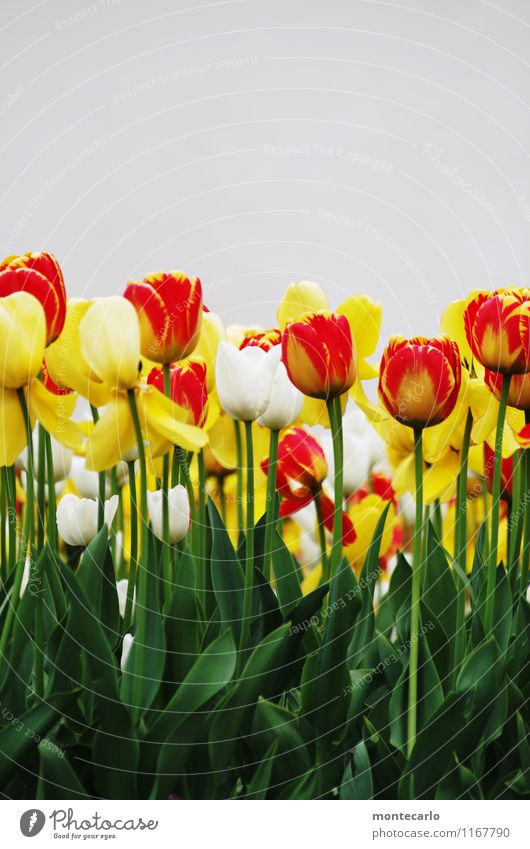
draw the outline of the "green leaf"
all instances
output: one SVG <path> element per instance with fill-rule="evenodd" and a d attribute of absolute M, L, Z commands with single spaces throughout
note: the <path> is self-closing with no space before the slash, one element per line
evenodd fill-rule
<path fill-rule="evenodd" d="M 213 589 L 219 610 L 222 626 L 231 627 L 235 643 L 239 646 L 243 609 L 244 576 L 240 562 L 214 503 L 210 498 L 208 508 L 212 533 L 211 576 Z"/>
<path fill-rule="evenodd" d="M 445 630 L 446 634 L 451 635 L 455 634 L 456 624 L 457 592 L 455 582 L 444 551 L 432 523 L 428 520 L 426 536 L 426 553 L 424 565 L 423 598 L 424 603 L 431 609 Z"/>
<path fill-rule="evenodd" d="M 287 710 L 263 699 L 259 699 L 254 715 L 251 734 L 249 740 L 252 750 L 255 754 L 256 758 L 260 760 L 266 756 L 268 750 L 277 742 L 275 758 L 273 766 L 272 779 L 276 795 L 286 790 L 286 785 L 305 774 L 310 768 L 310 759 L 304 742 L 297 728 L 297 717 Z"/>
<path fill-rule="evenodd" d="M 283 614 L 302 597 L 297 566 L 294 558 L 277 531 L 275 531 L 272 537 L 272 544 L 273 556 L 272 558 L 275 581 L 275 589 L 280 603 L 280 607 Z"/>
<path fill-rule="evenodd" d="M 4 787 L 11 776 L 23 767 L 26 758 L 29 752 L 39 744 L 44 735 L 48 733 L 65 712 L 76 697 L 75 692 L 55 694 L 47 698 L 46 702 L 40 701 L 33 707 L 19 717 L 13 717 L 9 725 L 0 732 L 0 787 Z"/>
<path fill-rule="evenodd" d="M 224 771 L 228 765 L 239 734 L 248 732 L 252 718 L 259 696 L 268 697 L 276 691 L 276 674 L 282 667 L 287 653 L 290 636 L 290 627 L 287 623 L 271 633 L 255 648 L 245 666 L 239 680 L 216 707 L 209 736 L 209 749 L 213 770 Z"/>
<path fill-rule="evenodd" d="M 353 762 L 355 769 L 355 775 L 352 771 L 352 764 L 350 760 L 344 772 L 342 783 L 340 789 L 340 798 L 352 800 L 364 800 L 373 798 L 373 785 L 369 755 L 364 741 L 361 741 L 355 748 Z"/>
<path fill-rule="evenodd" d="M 51 746 L 47 740 L 38 746 L 40 768 L 39 773 L 38 798 L 48 800 L 63 799 L 74 800 L 89 799 L 93 797 L 86 792 L 63 751 L 56 746 Z"/>
<path fill-rule="evenodd" d="M 271 776 L 277 748 L 279 741 L 275 741 L 259 763 L 256 770 L 243 795 L 242 798 L 256 800 L 263 800 L 266 798 L 268 789 L 271 782 Z"/>
<path fill-rule="evenodd" d="M 175 684 L 182 682 L 200 653 L 201 627 L 197 602 L 195 582 L 195 565 L 190 552 L 183 551 L 180 555 L 177 562 L 175 578 L 175 587 L 165 621 L 166 647 L 166 663 L 164 677 L 164 687 L 165 691 L 173 692 Z"/>
<path fill-rule="evenodd" d="M 114 566 L 108 540 L 108 528 L 105 523 L 96 536 L 91 542 L 83 554 L 76 574 L 80 585 L 88 600 L 90 609 L 103 626 L 110 645 L 114 646 L 119 638 L 121 624 Z"/>
<path fill-rule="evenodd" d="M 161 600 L 159 576 L 156 570 L 156 559 L 151 545 L 149 562 L 146 564 L 138 563 L 138 589 L 136 609 L 136 622 L 135 638 L 131 647 L 125 670 L 121 680 L 120 695 L 123 702 L 132 708 L 134 712 L 143 712 L 151 706 L 159 690 L 165 663 L 165 638 L 163 621 L 161 613 Z M 153 534 L 149 534 L 150 541 Z"/>

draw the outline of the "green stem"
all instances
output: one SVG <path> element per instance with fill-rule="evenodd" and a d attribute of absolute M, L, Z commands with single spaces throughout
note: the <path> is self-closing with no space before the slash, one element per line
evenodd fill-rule
<path fill-rule="evenodd" d="M 4 485 L 7 501 L 8 541 L 8 571 L 6 578 L 10 575 L 16 566 L 17 540 L 16 490 L 15 466 L 13 465 L 3 467 L 3 475 Z"/>
<path fill-rule="evenodd" d="M 415 480 L 416 488 L 416 512 L 413 543 L 412 585 L 410 621 L 409 687 L 408 692 L 407 735 L 407 756 L 410 757 L 416 740 L 417 714 L 417 681 L 419 645 L 420 606 L 422 575 L 422 529 L 423 507 L 423 466 L 422 443 L 422 429 L 414 429 L 414 436 Z"/>
<path fill-rule="evenodd" d="M 106 481 L 105 472 L 98 472 L 98 530 L 100 530 L 104 523 L 104 510 L 106 486 Z M 91 404 L 90 407 L 94 424 L 97 424 L 99 417 L 99 413 L 98 408 Z"/>
<path fill-rule="evenodd" d="M 523 449 L 523 476 L 525 491 L 524 516 L 524 541 L 521 559 L 520 590 L 521 599 L 525 599 L 528 586 L 529 576 L 530 546 L 530 506 L 529 502 L 530 494 L 530 456 L 529 449 Z"/>
<path fill-rule="evenodd" d="M 48 487 L 47 530 L 48 541 L 52 552 L 57 552 L 57 537 L 56 514 L 56 497 L 53 458 L 51 438 L 50 434 L 44 430 L 45 438 L 46 460 Z"/>
<path fill-rule="evenodd" d="M 243 652 L 247 648 L 250 630 L 250 621 L 252 613 L 252 594 L 254 579 L 253 569 L 254 565 L 254 464 L 253 449 L 252 422 L 245 422 L 246 444 L 246 472 L 247 494 L 246 529 L 245 562 L 245 577 L 241 631 L 240 651 Z"/>
<path fill-rule="evenodd" d="M 270 439 L 267 478 L 267 492 L 266 515 L 264 550 L 263 569 L 263 573 L 266 579 L 270 580 L 272 569 L 272 560 L 273 542 L 276 525 L 275 516 L 276 484 L 276 477 L 279 435 L 279 431 L 275 430 L 270 430 Z"/>
<path fill-rule="evenodd" d="M 34 475 L 33 437 L 30 419 L 24 389 L 18 389 L 17 392 L 25 424 L 27 444 L 27 464 L 26 511 L 24 535 L 21 560 L 18 567 L 19 574 L 23 574 L 25 563 L 25 550 L 29 552 L 30 571 L 33 567 L 34 506 L 34 488 L 35 484 Z M 44 636 L 42 598 L 38 590 L 35 605 L 35 640 L 34 663 L 35 693 L 42 698 L 44 691 L 44 673 L 43 669 L 44 653 Z M 38 571 L 38 557 L 34 567 L 34 575 L 33 580 L 38 587 L 42 586 L 43 577 Z M 18 602 L 18 597 L 20 593 L 20 583 L 16 590 L 11 608 L 14 612 L 14 607 Z M 39 476 L 43 473 L 40 469 Z"/>
<path fill-rule="evenodd" d="M 326 537 L 321 502 L 321 495 L 319 492 L 314 499 L 317 517 L 317 526 L 321 553 L 322 583 L 326 583 L 329 579 L 329 562 L 327 554 Z"/>
<path fill-rule="evenodd" d="M 169 486 L 170 456 L 168 452 L 163 458 L 162 497 L 162 525 L 163 533 L 162 552 L 164 587 L 164 596 L 167 602 L 171 595 L 172 578 L 171 559 L 171 550 L 169 540 L 169 503 L 168 496 Z M 170 377 L 170 367 L 168 363 L 163 363 L 164 394 L 167 398 L 171 398 Z"/>
<path fill-rule="evenodd" d="M 196 552 L 197 558 L 197 571 L 199 595 L 204 604 L 204 596 L 206 592 L 206 565 L 204 545 L 206 530 L 206 477 L 204 455 L 202 448 L 198 454 L 198 487 L 197 536 L 196 540 L 197 544 Z"/>
<path fill-rule="evenodd" d="M 234 420 L 235 437 L 236 445 L 237 469 L 236 468 L 237 480 L 237 517 L 239 534 L 243 533 L 244 522 L 243 511 L 243 454 L 241 430 L 241 426 L 239 421 Z"/>
<path fill-rule="evenodd" d="M 45 506 L 46 500 L 45 496 L 46 478 L 45 441 L 45 430 L 39 421 L 38 428 L 38 470 L 37 493 L 37 549 L 40 554 L 44 546 L 45 530 Z"/>
<path fill-rule="evenodd" d="M 134 461 L 127 462 L 130 494 L 130 520 L 131 538 L 128 582 L 127 589 L 126 605 L 124 617 L 124 633 L 128 630 L 130 626 L 132 618 L 132 611 L 137 572 L 137 549 L 138 535 L 137 518 L 138 514 L 135 471 L 135 466 Z"/>
<path fill-rule="evenodd" d="M 457 483 L 457 492 L 454 553 L 456 562 L 465 576 L 467 569 L 467 484 L 469 449 L 473 418 L 470 410 L 468 409 L 461 452 L 461 465 Z M 456 623 L 456 630 L 454 642 L 453 675 L 455 677 L 463 659 L 465 647 L 465 610 L 466 592 L 465 583 L 455 570 L 454 576 L 457 588 Z"/>
<path fill-rule="evenodd" d="M 343 496 L 343 446 L 342 423 L 342 411 L 340 403 L 340 396 L 327 402 L 328 411 L 331 425 L 334 462 L 334 511 L 333 536 L 330 561 L 330 577 L 333 578 L 334 573 L 339 567 L 342 554 L 342 518 Z"/>
<path fill-rule="evenodd" d="M 484 627 L 486 636 L 490 634 L 493 624 L 496 577 L 499 527 L 500 494 L 501 486 L 502 447 L 504 425 L 510 382 L 510 375 L 504 375 L 503 378 L 497 423 L 495 443 L 494 466 L 491 520 L 491 540 L 488 561 L 486 598 L 484 620 Z"/>

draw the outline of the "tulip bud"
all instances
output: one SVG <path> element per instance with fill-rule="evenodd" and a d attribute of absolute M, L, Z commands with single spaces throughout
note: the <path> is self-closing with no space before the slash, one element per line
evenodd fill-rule
<path fill-rule="evenodd" d="M 381 363 L 379 385 L 378 389 L 381 400 L 390 414 L 399 422 L 414 428 L 422 428 L 438 424 L 448 417 L 454 408 L 458 397 L 461 381 L 461 367 L 458 346 L 446 337 L 428 339 L 421 337 L 406 340 L 401 337 L 392 337 L 384 352 Z"/>
<path fill-rule="evenodd" d="M 283 363 L 279 361 L 273 376 L 270 401 L 265 411 L 257 420 L 259 424 L 272 430 L 278 430 L 288 427 L 293 424 L 300 414 L 304 400 L 304 396 L 290 381 Z"/>
<path fill-rule="evenodd" d="M 286 325 L 282 338 L 282 359 L 286 366 L 289 377 L 295 386 L 306 395 L 316 398 L 329 400 L 346 392 L 355 382 L 357 373 L 356 364 L 356 352 L 348 320 L 345 316 L 324 311 L 306 314 L 298 321 Z"/>
<path fill-rule="evenodd" d="M 57 507 L 57 525 L 60 535 L 66 544 L 73 546 L 87 546 L 98 533 L 98 504 L 95 500 L 82 498 L 70 493 L 64 496 L 60 501 Z M 105 502 L 104 509 L 104 518 L 106 525 L 110 527 L 118 508 L 119 496 L 115 495 Z"/>
<path fill-rule="evenodd" d="M 126 609 L 128 586 L 128 578 L 117 581 L 116 585 L 118 600 L 119 611 L 121 618 L 124 618 Z M 134 615 L 136 603 L 136 590 L 133 594 L 133 599 L 131 617 L 134 618 Z"/>
<path fill-rule="evenodd" d="M 480 292 L 467 304 L 464 314 L 464 322 L 466 335 L 474 357 L 486 368 L 492 371 L 510 375 L 530 372 L 530 289 L 499 289 L 492 293 Z"/>
<path fill-rule="evenodd" d="M 187 490 L 181 485 L 177 485 L 168 491 L 169 537 L 167 541 L 172 545 L 184 539 L 188 531 L 190 518 L 190 508 Z M 160 489 L 154 492 L 147 492 L 148 508 L 151 520 L 151 525 L 154 535 L 164 542 L 163 529 L 163 491 Z"/>
<path fill-rule="evenodd" d="M 159 363 L 169 363 L 189 356 L 196 346 L 200 336 L 203 310 L 201 284 L 199 278 L 189 278 L 182 272 L 150 274 L 140 282 L 129 282 L 123 296 L 132 303 L 138 314 L 140 326 L 142 354 L 149 359 Z"/>
<path fill-rule="evenodd" d="M 134 642 L 134 637 L 130 633 L 126 633 L 123 638 L 121 655 L 120 662 L 120 668 L 123 673 L 126 667 L 127 661 L 130 654 L 131 649 Z"/>
<path fill-rule="evenodd" d="M 219 347 L 216 365 L 216 382 L 219 399 L 222 407 L 232 418 L 241 421 L 254 421 L 265 412 L 270 401 L 273 377 L 281 356 L 280 346 L 276 346 L 267 352 L 254 345 L 240 350 L 222 341 Z"/>

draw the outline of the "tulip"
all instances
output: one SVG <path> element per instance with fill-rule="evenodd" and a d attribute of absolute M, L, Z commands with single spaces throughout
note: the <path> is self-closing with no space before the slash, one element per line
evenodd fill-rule
<path fill-rule="evenodd" d="M 258 424 L 275 431 L 291 426 L 299 416 L 304 402 L 304 397 L 289 379 L 285 366 L 282 362 L 278 362 L 272 380 L 270 400 L 265 410 L 257 419 Z"/>
<path fill-rule="evenodd" d="M 59 389 L 75 391 L 88 400 L 90 404 L 99 407 L 105 405 L 110 397 L 110 387 L 99 378 L 88 364 L 81 350 L 80 335 L 80 325 L 86 314 L 93 304 L 91 300 L 73 299 L 68 300 L 66 318 L 63 332 L 57 340 L 47 348 L 45 355 L 45 370 L 54 383 Z"/>
<path fill-rule="evenodd" d="M 8 257 L 0 265 L 0 297 L 4 297 L 13 293 L 24 291 L 35 297 L 40 303 L 45 313 L 46 327 L 46 345 L 50 344 L 59 336 L 63 329 L 66 313 L 66 298 L 65 287 L 62 273 L 58 263 L 53 255 L 45 252 L 39 253 L 30 252 L 24 255 Z"/>
<path fill-rule="evenodd" d="M 315 398 L 331 400 L 349 390 L 356 380 L 356 353 L 348 321 L 345 316 L 324 311 L 313 313 L 305 313 L 299 321 L 286 324 L 282 337 L 282 358 L 291 381 L 304 394 Z"/>
<path fill-rule="evenodd" d="M 122 650 L 120 660 L 120 668 L 123 674 L 124 670 L 125 671 L 127 663 L 132 647 L 134 643 L 134 636 L 129 633 L 126 633 L 123 638 L 122 646 Z"/>
<path fill-rule="evenodd" d="M 530 373 L 512 375 L 509 386 L 507 402 L 509 406 L 525 411 L 530 410 Z M 503 375 L 498 372 L 494 372 L 486 369 L 484 377 L 486 384 L 497 400 L 500 401 L 503 381 Z"/>
<path fill-rule="evenodd" d="M 281 344 L 281 331 L 276 328 L 268 330 L 247 330 L 244 335 L 239 345 L 240 350 L 249 347 L 258 347 L 265 351 L 269 350 L 277 345 Z"/>
<path fill-rule="evenodd" d="M 125 618 L 127 604 L 128 586 L 128 579 L 125 578 L 117 581 L 116 586 L 118 598 L 118 603 L 120 615 L 122 619 Z M 134 592 L 132 604 L 131 615 L 133 617 L 135 608 L 136 595 Z"/>
<path fill-rule="evenodd" d="M 274 374 L 281 357 L 281 349 L 278 345 L 266 352 L 255 345 L 239 350 L 227 343 L 222 342 L 219 347 L 216 365 L 216 385 L 221 406 L 236 421 L 253 422 L 264 413 L 270 401 Z"/>
<path fill-rule="evenodd" d="M 195 358 L 201 358 L 205 361 L 207 366 L 206 379 L 206 387 L 209 394 L 212 392 L 215 386 L 215 364 L 219 345 L 222 341 L 226 341 L 226 333 L 222 322 L 219 316 L 203 307 L 202 324 L 200 335 L 196 346 L 193 352 Z"/>
<path fill-rule="evenodd" d="M 324 292 L 318 284 L 310 281 L 301 281 L 301 282 L 290 284 L 287 288 L 279 305 L 277 311 L 277 319 L 282 331 L 288 323 L 298 321 L 305 313 L 316 312 L 322 310 L 329 310 L 329 302 Z"/>
<path fill-rule="evenodd" d="M 187 411 L 188 415 L 187 420 L 189 424 L 200 426 L 205 424 L 208 412 L 207 371 L 207 366 L 205 361 L 201 359 L 190 358 L 178 364 L 169 365 L 170 372 L 169 385 L 170 389 L 169 396 L 175 404 Z M 148 384 L 155 386 L 160 392 L 164 394 L 164 375 L 161 368 L 153 368 L 149 374 L 147 380 Z"/>
<path fill-rule="evenodd" d="M 154 492 L 147 492 L 147 500 L 153 533 L 159 540 L 173 545 L 183 540 L 188 532 L 190 517 L 190 505 L 187 490 L 181 485 L 177 485 L 169 490 L 167 495 L 169 508 L 168 512 L 169 518 L 168 539 L 164 540 L 163 525 L 163 500 L 164 494 L 161 489 Z"/>
<path fill-rule="evenodd" d="M 116 297 L 94 300 L 79 323 L 79 337 L 82 356 L 99 379 L 110 387 L 122 391 L 134 388 L 137 383 L 141 365 L 140 330 L 136 312 L 132 304 L 124 298 Z"/>
<path fill-rule="evenodd" d="M 73 546 L 87 546 L 98 533 L 98 505 L 95 500 L 82 498 L 70 493 L 64 496 L 59 503 L 57 509 L 57 525 L 60 535 L 67 544 Z M 118 508 L 118 495 L 114 495 L 104 503 L 104 521 L 110 527 Z"/>
<path fill-rule="evenodd" d="M 410 620 L 410 634 L 418 634 L 420 620 L 420 604 L 422 579 L 423 470 L 423 450 L 422 433 L 424 428 L 440 423 L 450 415 L 456 405 L 461 383 L 461 365 L 457 344 L 446 337 L 431 339 L 419 337 L 408 340 L 401 337 L 393 337 L 384 351 L 380 367 L 379 396 L 385 407 L 397 421 L 410 427 L 414 432 L 414 454 L 416 493 L 416 516 L 415 521 Z M 411 754 L 416 740 L 417 704 L 418 640 L 412 643 L 410 651 L 407 726 L 407 755 Z"/>
<path fill-rule="evenodd" d="M 18 389 L 28 385 L 38 374 L 41 368 L 46 340 L 46 324 L 44 312 L 38 300 L 27 292 L 21 291 L 0 298 L 0 385 L 8 389 Z"/>
<path fill-rule="evenodd" d="M 392 337 L 382 356 L 379 383 L 379 395 L 388 412 L 399 422 L 415 429 L 419 429 L 438 424 L 448 417 L 454 408 L 458 397 L 461 380 L 461 367 L 457 344 L 445 337 L 430 339 L 419 337 L 408 340 L 401 337 Z"/>
<path fill-rule="evenodd" d="M 140 282 L 129 282 L 123 296 L 133 304 L 138 314 L 140 329 L 142 354 L 149 359 L 161 363 L 169 363 L 189 356 L 196 346 L 200 335 L 203 309 L 202 304 L 202 288 L 199 278 L 189 278 L 182 272 L 150 274 Z"/>

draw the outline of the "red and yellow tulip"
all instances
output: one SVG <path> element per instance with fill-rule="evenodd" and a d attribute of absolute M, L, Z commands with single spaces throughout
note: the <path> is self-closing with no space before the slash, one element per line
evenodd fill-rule
<path fill-rule="evenodd" d="M 445 337 L 428 339 L 423 337 L 418 337 L 407 340 L 402 337 L 392 337 L 382 357 L 378 390 L 381 400 L 388 411 L 397 421 L 415 429 L 427 427 L 438 424 L 448 417 L 454 409 L 458 397 L 461 381 L 461 366 L 457 344 Z"/>
<path fill-rule="evenodd" d="M 507 375 L 521 374 L 530 371 L 530 289 L 500 289 L 491 293 L 483 291 L 477 293 L 465 308 L 464 321 L 467 339 L 475 358 L 487 369 Z"/>
<path fill-rule="evenodd" d="M 203 311 L 201 282 L 198 277 L 190 278 L 182 272 L 148 274 L 141 282 L 129 282 L 123 296 L 132 303 L 137 312 L 140 324 L 141 350 L 143 356 L 158 363 L 167 363 L 187 357 L 192 353 L 199 340 Z"/>
<path fill-rule="evenodd" d="M 10 256 L 0 263 L 0 297 L 5 297 L 16 292 L 26 292 L 32 295 L 40 302 L 45 314 L 46 326 L 46 345 L 50 345 L 61 334 L 65 322 L 66 310 L 66 293 L 62 272 L 56 259 L 52 254 L 45 252 L 29 252 L 21 256 Z"/>
<path fill-rule="evenodd" d="M 357 373 L 356 354 L 349 323 L 345 316 L 323 310 L 318 312 L 304 314 L 299 321 L 287 323 L 282 336 L 282 358 L 292 383 L 304 394 L 314 398 L 329 400 L 341 395 L 349 390 L 356 380 Z"/>

